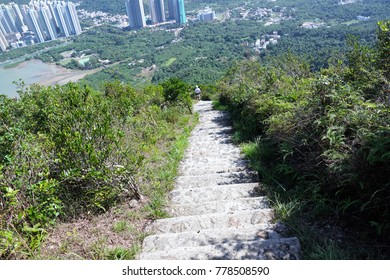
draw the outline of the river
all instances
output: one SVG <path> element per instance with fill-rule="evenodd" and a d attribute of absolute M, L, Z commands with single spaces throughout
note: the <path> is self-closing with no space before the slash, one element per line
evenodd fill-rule
<path fill-rule="evenodd" d="M 72 70 L 53 64 L 44 63 L 39 60 L 30 60 L 21 63 L 14 67 L 10 68 L 5 68 L 4 65 L 0 65 L 0 94 L 4 94 L 10 97 L 18 97 L 17 86 L 12 82 L 22 80 L 26 85 L 37 84 L 46 86 L 59 84 L 59 86 L 71 81 L 75 82 L 87 75 L 98 71 L 101 69 L 87 70 L 89 71 L 76 70 Z"/>

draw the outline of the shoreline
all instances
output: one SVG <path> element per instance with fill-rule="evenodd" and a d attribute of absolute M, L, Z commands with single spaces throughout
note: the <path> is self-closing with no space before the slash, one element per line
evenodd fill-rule
<path fill-rule="evenodd" d="M 88 75 L 95 73 L 102 70 L 102 67 L 90 70 L 76 70 L 68 69 L 54 63 L 46 63 L 36 59 L 31 59 L 31 60 L 15 63 L 13 67 L 0 66 L 0 85 L 1 83 L 3 92 L 0 93 L 13 97 L 18 96 L 16 88 L 13 84 L 14 81 L 22 80 L 25 84 L 28 87 L 34 84 L 45 86 L 63 85 L 69 82 L 76 82 Z"/>
<path fill-rule="evenodd" d="M 31 83 L 32 84 L 37 84 L 45 86 L 55 85 L 57 84 L 61 85 L 65 84 L 69 82 L 76 82 L 81 79 L 90 74 L 96 73 L 102 69 L 98 68 L 89 70 L 78 70 L 68 69 L 60 65 L 53 63 L 47 63 L 37 59 L 33 59 L 31 60 L 25 61 L 18 64 L 14 67 L 9 69 L 15 68 L 19 70 L 26 67 L 30 63 L 36 63 L 45 64 L 51 67 L 53 71 L 49 73 L 42 73 L 34 76 L 34 78 L 40 81 Z"/>

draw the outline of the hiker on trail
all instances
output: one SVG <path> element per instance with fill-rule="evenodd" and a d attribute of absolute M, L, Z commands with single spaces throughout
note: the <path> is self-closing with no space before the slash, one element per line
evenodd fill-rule
<path fill-rule="evenodd" d="M 199 101 L 200 99 L 201 90 L 200 89 L 198 86 L 199 85 L 196 85 L 195 92 L 196 100 Z"/>

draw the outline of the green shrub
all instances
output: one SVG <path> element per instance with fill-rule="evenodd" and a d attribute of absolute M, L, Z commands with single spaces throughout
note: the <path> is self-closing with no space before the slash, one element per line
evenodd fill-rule
<path fill-rule="evenodd" d="M 299 215 L 309 216 L 314 221 L 321 216 L 327 219 L 335 215 L 339 222 L 348 227 L 355 227 L 371 238 L 384 240 L 390 232 L 390 207 L 387 202 L 390 197 L 390 186 L 388 176 L 390 169 L 390 127 L 390 111 L 386 90 L 389 86 L 386 70 L 382 68 L 388 58 L 382 55 L 387 49 L 389 32 L 386 23 L 379 23 L 379 40 L 377 49 L 368 49 L 353 42 L 347 66 L 339 62 L 314 75 L 307 72 L 307 65 L 290 56 L 283 60 L 272 61 L 267 66 L 262 66 L 256 62 L 244 62 L 233 67 L 219 84 L 220 96 L 218 101 L 232 112 L 233 122 L 242 140 L 257 141 L 246 150 L 263 180 L 271 186 L 274 191 L 288 203 L 297 199 L 304 203 Z"/>
<path fill-rule="evenodd" d="M 184 117 L 192 104 L 187 90 L 188 86 L 177 79 L 164 85 L 149 86 L 141 90 L 134 90 L 131 86 L 115 82 L 105 84 L 102 94 L 87 87 L 71 83 L 63 86 L 45 87 L 35 85 L 21 91 L 19 101 L 0 96 L 0 189 L 0 237 L 2 242 L 0 248 L 0 259 L 6 259 L 34 257 L 39 251 L 41 242 L 47 234 L 46 229 L 60 219 L 71 219 L 83 213 L 103 212 L 124 199 L 129 198 L 141 199 L 143 195 L 139 184 L 147 185 L 149 178 L 144 173 L 148 168 L 153 154 L 173 137 L 176 127 L 181 127 L 189 119 Z"/>

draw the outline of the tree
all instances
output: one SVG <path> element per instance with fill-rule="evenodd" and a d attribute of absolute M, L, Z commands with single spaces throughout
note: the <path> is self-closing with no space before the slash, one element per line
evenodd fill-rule
<path fill-rule="evenodd" d="M 178 78 L 174 77 L 162 83 L 163 90 L 163 94 L 166 102 L 173 104 L 176 103 L 188 109 L 191 114 L 192 110 L 192 102 L 189 91 L 190 89 L 189 85 Z"/>

